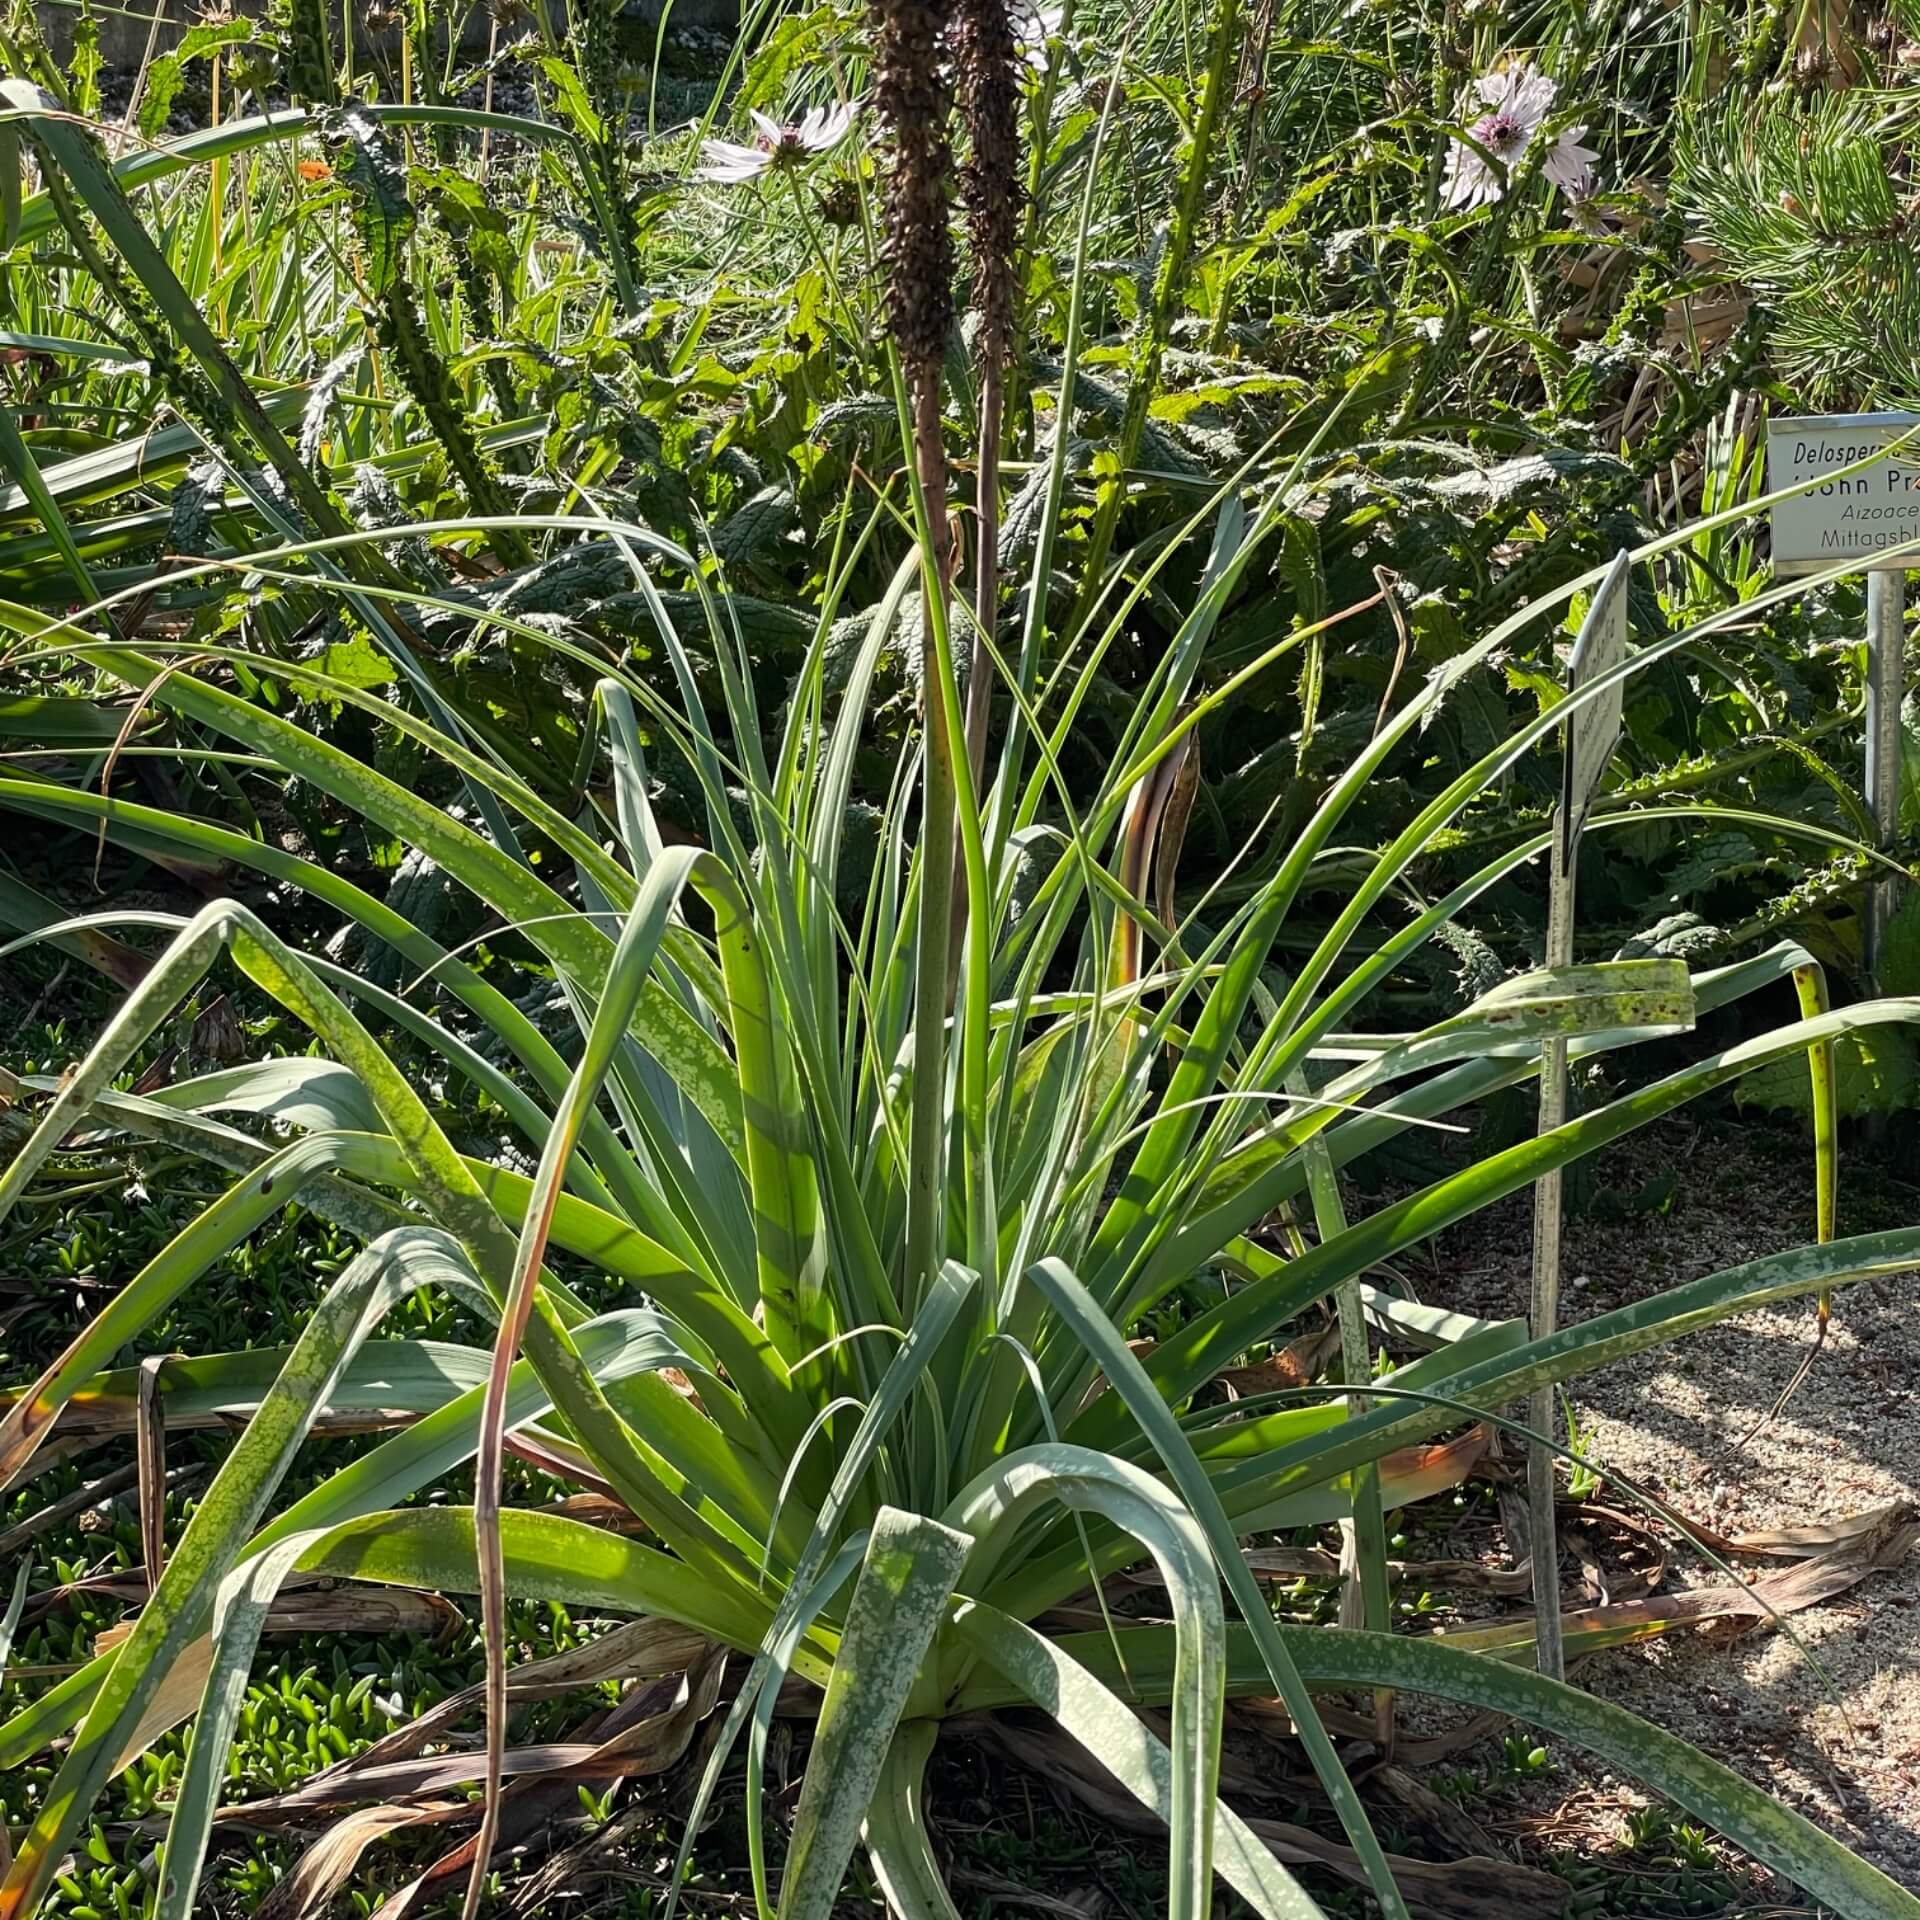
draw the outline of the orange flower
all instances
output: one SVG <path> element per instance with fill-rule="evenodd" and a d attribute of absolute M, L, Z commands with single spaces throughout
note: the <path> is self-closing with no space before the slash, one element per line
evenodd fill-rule
<path fill-rule="evenodd" d="M 331 178 L 331 169 L 325 162 L 315 159 L 308 159 L 298 162 L 297 172 L 301 180 L 311 183 L 317 183 Z"/>

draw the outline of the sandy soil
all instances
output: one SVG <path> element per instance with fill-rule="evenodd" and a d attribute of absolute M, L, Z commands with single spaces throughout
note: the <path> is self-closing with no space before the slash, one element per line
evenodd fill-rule
<path fill-rule="evenodd" d="M 1837 1297 L 1830 1339 L 1811 1375 L 1779 1418 L 1738 1454 L 1728 1451 L 1770 1408 L 1805 1354 L 1813 1332 L 1812 1305 L 1750 1314 L 1579 1385 L 1572 1398 L 1598 1461 L 1634 1478 L 1691 1518 L 1725 1534 L 1835 1520 L 1920 1493 L 1920 1275 L 1851 1288 Z M 1580 1683 L 1699 1743 L 1858 1849 L 1905 1886 L 1920 1887 L 1920 1551 L 1830 1604 L 1795 1614 L 1792 1625 L 1830 1678 L 1837 1704 L 1804 1649 L 1777 1628 L 1739 1634 L 1692 1631 L 1652 1648 L 1597 1656 L 1581 1668 Z M 1571 1219 L 1565 1240 L 1566 1317 L 1579 1318 L 1812 1237 L 1811 1155 L 1788 1136 L 1726 1123 L 1707 1133 L 1681 1126 L 1628 1143 L 1598 1166 L 1600 1184 L 1618 1198 L 1638 1195 L 1677 1166 L 1681 1174 L 1668 1212 Z M 1530 1217 L 1512 1204 L 1444 1238 L 1407 1272 L 1424 1299 L 1491 1316 L 1525 1311 Z M 1521 1842 L 1590 1835 L 1596 1850 L 1613 1843 L 1643 1794 L 1568 1755 L 1541 1786 L 1513 1795 L 1504 1826 Z M 1920 1192 L 1885 1163 L 1842 1172 L 1842 1235 L 1920 1220 Z M 1722 1575 L 1677 1556 L 1666 1586 L 1721 1583 Z"/>

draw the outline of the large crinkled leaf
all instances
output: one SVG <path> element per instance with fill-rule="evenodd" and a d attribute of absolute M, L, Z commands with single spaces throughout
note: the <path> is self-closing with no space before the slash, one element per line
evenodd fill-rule
<path fill-rule="evenodd" d="M 353 193 L 355 227 L 360 238 L 368 287 L 377 296 L 384 294 L 400 274 L 418 218 L 408 194 L 404 161 L 377 122 L 355 106 L 327 119 L 322 128 L 335 155 L 335 170 Z"/>

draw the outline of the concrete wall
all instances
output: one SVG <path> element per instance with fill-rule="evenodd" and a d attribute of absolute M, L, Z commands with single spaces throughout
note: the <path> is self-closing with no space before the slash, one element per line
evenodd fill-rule
<path fill-rule="evenodd" d="M 110 68 L 138 68 L 151 41 L 156 52 L 167 51 L 201 15 L 199 0 L 110 0 L 94 8 L 104 60 Z M 74 23 L 80 15 L 77 0 L 38 0 L 37 10 L 43 32 L 57 56 L 64 59 L 71 44 Z M 332 0 L 329 9 L 336 47 L 340 45 L 346 16 L 363 18 L 368 9 L 364 0 Z M 234 14 L 256 17 L 265 10 L 261 0 L 227 0 Z M 486 8 L 475 7 L 471 29 L 477 29 L 477 47 L 484 49 L 486 42 Z"/>
<path fill-rule="evenodd" d="M 155 51 L 165 51 L 201 15 L 201 0 L 99 0 L 96 10 L 104 59 L 110 68 L 138 68 L 145 56 L 157 14 L 160 22 Z M 712 28 L 731 28 L 740 18 L 740 0 L 673 0 L 672 18 L 676 24 Z M 58 57 L 64 59 L 71 43 L 73 23 L 78 16 L 78 0 L 37 0 L 42 29 Z M 363 44 L 392 44 L 391 33 L 369 43 L 364 27 L 370 0 L 329 0 L 336 46 L 342 45 L 346 19 L 353 19 L 360 28 Z M 463 48 L 478 56 L 488 45 L 488 10 L 483 1 L 467 10 Z M 659 17 L 655 0 L 628 0 L 627 10 L 636 29 L 650 26 Z M 256 15 L 263 10 L 262 0 L 227 0 L 235 14 Z M 557 25 L 564 20 L 567 0 L 548 0 Z"/>

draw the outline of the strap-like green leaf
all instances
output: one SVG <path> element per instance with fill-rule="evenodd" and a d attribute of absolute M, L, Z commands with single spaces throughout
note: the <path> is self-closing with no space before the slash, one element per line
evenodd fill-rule
<path fill-rule="evenodd" d="M 938 1736 L 937 1722 L 916 1720 L 901 1724 L 889 1746 L 879 1780 L 870 1799 L 862 1835 L 876 1879 L 891 1908 L 904 1920 L 960 1920 L 935 1858 L 923 1803 L 925 1765 Z"/>
<path fill-rule="evenodd" d="M 1173 1845 L 1168 1909 L 1174 1920 L 1203 1920 L 1211 1905 L 1211 1862 L 1219 1765 L 1223 1623 L 1218 1580 L 1202 1529 L 1184 1505 L 1142 1470 L 1110 1457 L 1054 1443 L 1019 1451 L 976 1478 L 948 1508 L 948 1518 L 977 1538 L 961 1580 L 971 1592 L 991 1591 L 994 1569 L 1013 1547 L 1027 1516 L 1043 1501 L 1059 1500 L 1073 1510 L 1094 1513 L 1131 1536 L 1152 1555 L 1166 1584 L 1181 1652 L 1173 1700 L 1172 1753 L 1163 1783 Z"/>
<path fill-rule="evenodd" d="M 216 1589 L 248 1538 L 350 1353 L 393 1302 L 465 1259 L 455 1241 L 434 1230 L 410 1227 L 373 1244 L 342 1273 L 309 1320 L 273 1388 L 202 1496 L 160 1579 L 120 1648 L 0 1890 L 0 1911 L 25 1913 L 38 1903 L 118 1756 L 179 1655 L 202 1629 Z"/>
<path fill-rule="evenodd" d="M 1335 1692 L 1387 1686 L 1509 1715 L 1573 1743 L 1662 1793 L 1849 1920 L 1920 1920 L 1920 1900 L 1774 1797 L 1685 1742 L 1616 1705 L 1512 1664 L 1446 1646 L 1434 1637 L 1389 1636 L 1338 1629 L 1279 1628 L 1307 1684 Z M 1103 1633 L 1063 1636 L 1056 1650 L 1099 1674 L 1117 1671 L 1117 1660 L 1145 1699 L 1166 1697 L 1176 1651 L 1168 1629 L 1122 1627 L 1117 1657 Z M 1267 1682 L 1265 1658 L 1244 1630 L 1229 1628 L 1233 1688 L 1264 1692 Z M 1025 1699 L 1024 1689 L 983 1672 L 955 1704 L 963 1711 Z"/>
<path fill-rule="evenodd" d="M 108 1303 L 0 1419 L 0 1484 L 18 1475 L 49 1432 L 63 1405 L 125 1344 L 160 1315 L 183 1290 L 263 1222 L 283 1210 L 302 1182 L 316 1170 L 340 1165 L 342 1138 L 331 1134 L 311 1134 L 279 1150 L 208 1207 L 153 1257 Z"/>
<path fill-rule="evenodd" d="M 1162 1394 L 1177 1400 L 1275 1326 L 1272 1309 L 1284 1284 L 1286 1312 L 1293 1312 L 1332 1289 L 1346 1273 L 1360 1273 L 1508 1193 L 1525 1188 L 1549 1168 L 1567 1164 L 1777 1058 L 1804 1051 L 1849 1032 L 1883 1024 L 1920 1024 L 1920 1000 L 1883 1000 L 1859 1005 L 1796 1023 L 1735 1046 L 1486 1160 L 1381 1210 L 1291 1263 L 1283 1276 L 1241 1291 L 1164 1340 L 1148 1367 Z M 1257 1182 L 1242 1193 L 1233 1210 L 1244 1218 L 1210 1220 L 1207 1246 L 1189 1233 L 1174 1239 L 1165 1257 L 1169 1270 L 1189 1271 L 1264 1213 L 1267 1203 Z M 1122 1418 L 1117 1407 L 1096 1404 L 1073 1436 L 1100 1446 Z M 1211 1232 L 1223 1224 L 1233 1230 L 1214 1241 Z"/>
<path fill-rule="evenodd" d="M 307 731 L 259 707 L 179 672 L 160 679 L 160 664 L 130 650 L 100 649 L 95 663 L 134 687 L 154 686 L 154 700 L 267 754 L 291 774 L 306 778 L 356 812 L 421 850 L 507 921 L 523 928 L 528 939 L 593 997 L 601 992 L 614 941 L 509 853 L 425 799 Z M 657 983 L 648 982 L 635 1034 L 737 1153 L 744 1152 L 739 1090 L 730 1064 L 711 1036 Z"/>
<path fill-rule="evenodd" d="M 930 1519 L 883 1506 L 875 1518 L 821 1712 L 796 1815 L 780 1897 L 780 1920 L 829 1920 L 903 1710 L 922 1680 L 923 1665 L 973 1541 L 967 1535 Z"/>
<path fill-rule="evenodd" d="M 1130 1708 L 1087 1667 L 1037 1631 L 981 1602 L 968 1602 L 957 1613 L 956 1627 L 1019 1696 L 1052 1717 L 1142 1804 L 1168 1822 L 1173 1833 L 1176 1865 L 1180 1859 L 1179 1790 L 1173 1755 Z M 1215 1797 L 1211 1815 L 1213 1864 L 1221 1876 L 1266 1920 L 1321 1920 L 1322 1911 L 1287 1869 L 1229 1807 Z M 1175 1682 L 1169 1690 L 1176 1707 L 1186 1688 Z"/>
<path fill-rule="evenodd" d="M 1287 1706 L 1298 1735 L 1368 1877 L 1369 1887 L 1391 1920 L 1406 1920 L 1404 1903 L 1394 1885 L 1380 1843 L 1276 1629 L 1265 1598 L 1241 1556 L 1236 1535 L 1216 1489 L 1137 1357 L 1075 1276 L 1058 1262 L 1042 1261 L 1029 1270 L 1028 1276 L 1098 1363 L 1113 1390 L 1107 1398 L 1119 1404 L 1147 1436 L 1175 1486 L 1205 1532 L 1216 1563 L 1264 1657 L 1275 1689 Z M 1357 1428 L 1361 1421 L 1347 1421 L 1340 1432 Z"/>

